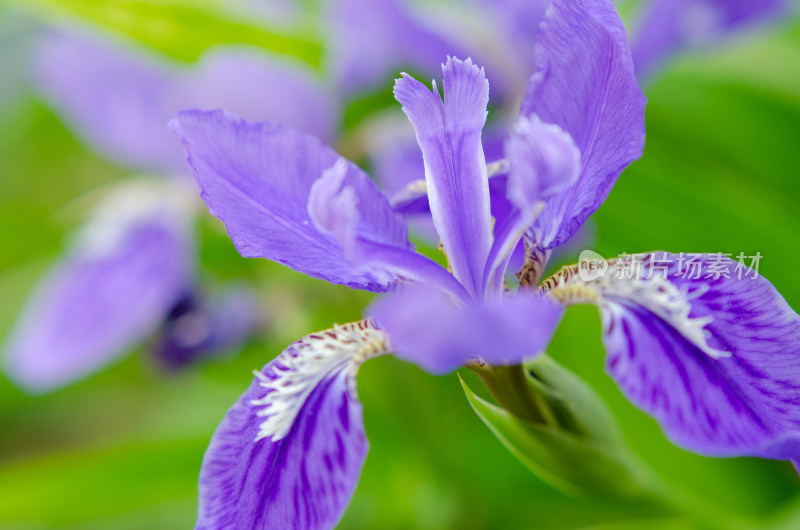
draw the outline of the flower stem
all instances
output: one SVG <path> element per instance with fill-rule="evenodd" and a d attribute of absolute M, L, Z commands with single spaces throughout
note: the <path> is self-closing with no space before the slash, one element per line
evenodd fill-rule
<path fill-rule="evenodd" d="M 469 367 L 478 374 L 482 381 L 499 405 L 518 418 L 539 424 L 548 425 L 554 425 L 556 420 L 543 397 L 532 390 L 526 379 L 523 365 L 497 366 L 473 363 Z"/>

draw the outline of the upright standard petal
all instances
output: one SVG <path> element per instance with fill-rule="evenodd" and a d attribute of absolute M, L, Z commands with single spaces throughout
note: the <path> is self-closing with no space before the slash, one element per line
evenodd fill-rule
<path fill-rule="evenodd" d="M 250 387 L 228 412 L 215 433 L 204 457 L 200 477 L 200 501 L 197 528 L 210 530 L 256 528 L 281 530 L 291 528 L 323 529 L 332 527 L 338 522 L 354 491 L 368 447 L 361 412 L 355 389 L 356 370 L 362 361 L 385 352 L 385 336 L 367 320 L 312 334 L 298 341 L 258 372 Z"/>
<path fill-rule="evenodd" d="M 797 461 L 800 451 L 800 318 L 767 280 L 743 264 L 721 255 L 676 255 L 658 252 L 612 261 L 604 274 L 587 282 L 576 269 L 565 268 L 545 284 L 545 289 L 555 298 L 569 303 L 595 302 L 603 308 L 604 340 L 607 350 L 607 369 L 631 401 L 656 418 L 672 441 L 698 453 L 716 456 L 756 456 Z M 625 277 L 627 271 L 634 271 L 634 277 Z"/>
<path fill-rule="evenodd" d="M 440 293 L 426 287 L 417 286 L 380 298 L 368 311 L 389 336 L 394 354 L 435 374 L 447 373 L 472 361 L 486 362 L 497 365 L 516 364 L 543 352 L 550 340 L 563 314 L 562 308 L 546 298 L 527 294 L 490 301 L 482 304 L 458 308 Z"/>
<path fill-rule="evenodd" d="M 383 269 L 365 268 L 353 264 L 336 238 L 318 227 L 309 216 L 308 206 L 312 187 L 341 157 L 315 139 L 289 128 L 269 123 L 250 123 L 221 111 L 181 111 L 171 125 L 186 147 L 190 165 L 211 213 L 224 222 L 237 249 L 244 257 L 261 257 L 277 261 L 301 272 L 335 283 L 373 291 L 384 291 L 397 278 Z M 353 191 L 353 199 L 358 205 L 358 220 L 355 226 L 356 235 L 372 242 L 402 249 L 410 248 L 404 222 L 363 171 L 351 163 L 343 161 L 345 174 L 341 184 Z"/>
<path fill-rule="evenodd" d="M 185 160 L 179 144 L 165 125 L 179 109 L 193 107 L 222 107 L 251 119 L 278 121 L 325 139 L 332 138 L 336 119 L 332 95 L 309 70 L 288 60 L 258 50 L 241 47 L 217 47 L 204 54 L 193 68 L 170 62 L 157 56 L 127 47 L 118 42 L 87 33 L 79 35 L 66 32 L 53 32 L 43 38 L 34 57 L 33 74 L 36 87 L 81 138 L 101 154 L 119 163 L 139 170 L 186 172 Z"/>
<path fill-rule="evenodd" d="M 36 288 L 27 303 L 5 346 L 4 369 L 12 379 L 31 391 L 48 391 L 94 372 L 154 333 L 193 281 L 193 251 L 189 232 L 183 221 L 174 219 L 168 214 L 117 221 L 101 216 L 89 227 L 67 257 L 52 269 Z M 124 217 L 125 206 L 112 200 L 107 206 Z"/>
<path fill-rule="evenodd" d="M 489 88 L 483 72 L 468 59 L 463 61 L 451 57 L 443 67 L 444 79 L 444 105 L 435 84 L 433 93 L 421 83 L 406 75 L 395 83 L 395 96 L 414 127 L 423 154 L 429 201 L 434 223 L 448 256 L 454 276 L 474 295 L 479 292 L 483 275 L 483 270 L 492 240 L 488 178 L 481 140 L 481 132 L 486 120 Z"/>
<path fill-rule="evenodd" d="M 653 75 L 658 68 L 673 54 L 687 47 L 708 44 L 723 37 L 727 33 L 778 15 L 788 9 L 788 2 L 784 0 L 653 0 L 645 3 L 635 25 L 635 33 L 632 43 L 634 62 L 639 79 L 643 80 Z"/>
<path fill-rule="evenodd" d="M 610 0 L 555 0 L 540 28 L 535 56 L 536 71 L 531 78 L 521 111 L 522 116 L 536 115 L 545 122 L 558 125 L 571 136 L 581 153 L 581 170 L 577 181 L 565 190 L 549 199 L 545 208 L 532 228 L 532 239 L 544 250 L 550 250 L 564 243 L 604 201 L 623 169 L 641 155 L 644 143 L 644 114 L 645 100 L 635 78 L 630 50 L 624 28 Z"/>

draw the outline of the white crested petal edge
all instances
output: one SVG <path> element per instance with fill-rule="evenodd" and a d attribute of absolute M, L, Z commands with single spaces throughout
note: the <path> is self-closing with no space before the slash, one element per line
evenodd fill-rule
<path fill-rule="evenodd" d="M 306 336 L 292 344 L 285 352 L 269 365 L 272 370 L 254 371 L 260 388 L 264 389 L 264 397 L 251 400 L 250 404 L 258 408 L 256 415 L 263 419 L 256 440 L 267 438 L 274 442 L 283 439 L 289 432 L 312 391 L 326 378 L 339 371 L 346 377 L 347 387 L 351 397 L 357 400 L 356 376 L 359 366 L 368 359 L 388 353 L 388 339 L 385 332 L 377 328 L 370 319 L 357 322 L 341 325 Z"/>
<path fill-rule="evenodd" d="M 581 264 L 565 266 L 543 283 L 539 289 L 565 306 L 587 303 L 595 304 L 605 308 L 609 304 L 635 304 L 664 321 L 683 337 L 712 358 L 727 357 L 730 353 L 716 349 L 709 344 L 710 333 L 704 327 L 714 320 L 712 316 L 691 316 L 693 300 L 703 295 L 709 289 L 706 284 L 700 283 L 678 287 L 664 275 L 654 274 L 647 278 L 637 277 L 646 275 L 640 270 L 636 271 L 631 264 L 651 255 L 644 254 L 609 260 L 607 270 L 593 278 L 580 270 Z"/>
<path fill-rule="evenodd" d="M 387 353 L 388 345 L 385 334 L 368 320 L 338 326 L 309 335 L 295 342 L 257 374 L 249 388 L 231 408 L 217 429 L 205 454 L 200 475 L 197 529 L 221 529 L 255 528 L 270 529 L 303 528 L 331 528 L 339 521 L 355 489 L 368 447 L 355 386 L 357 367 L 367 359 Z"/>

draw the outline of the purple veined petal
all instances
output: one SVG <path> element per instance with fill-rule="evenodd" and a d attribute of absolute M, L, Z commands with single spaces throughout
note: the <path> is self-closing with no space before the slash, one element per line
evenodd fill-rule
<path fill-rule="evenodd" d="M 172 62 L 89 32 L 52 31 L 43 38 L 34 57 L 33 78 L 36 87 L 80 137 L 99 153 L 123 165 L 141 170 L 185 173 L 187 169 L 180 144 L 165 125 L 179 109 L 190 107 L 223 107 L 252 119 L 280 121 L 326 139 L 332 137 L 337 119 L 333 98 L 322 82 L 303 66 L 264 52 L 242 47 L 223 47 L 211 49 L 194 66 Z"/>
<path fill-rule="evenodd" d="M 376 88 L 377 83 L 389 80 L 399 67 L 406 66 L 413 67 L 414 71 L 435 75 L 443 58 L 461 53 L 463 49 L 442 36 L 435 26 L 435 20 L 429 20 L 415 12 L 411 3 L 406 0 L 329 0 L 327 8 L 332 31 L 331 38 L 332 51 L 330 69 L 339 88 L 346 95 Z"/>
<path fill-rule="evenodd" d="M 444 105 L 435 84 L 433 93 L 421 83 L 405 75 L 395 84 L 395 96 L 414 127 L 423 154 L 429 201 L 434 223 L 448 256 L 453 273 L 474 297 L 480 290 L 484 267 L 492 240 L 488 180 L 481 140 L 481 132 L 487 116 L 488 84 L 482 71 L 470 61 L 450 58 L 443 67 L 444 79 Z"/>
<path fill-rule="evenodd" d="M 124 188 L 104 202 L 95 218 L 88 224 L 68 255 L 55 265 L 41 281 L 29 298 L 5 345 L 4 369 L 11 379 L 31 391 L 49 391 L 95 372 L 155 333 L 173 306 L 193 281 L 193 247 L 187 221 L 179 212 L 182 206 L 168 200 L 169 194 L 160 186 L 149 191 L 160 195 L 138 194 L 134 188 Z"/>
<path fill-rule="evenodd" d="M 635 25 L 636 29 L 632 44 L 634 62 L 639 80 L 644 80 L 652 76 L 659 67 L 673 54 L 687 47 L 707 45 L 724 37 L 727 33 L 774 18 L 788 10 L 788 2 L 784 0 L 651 0 L 645 3 Z"/>
<path fill-rule="evenodd" d="M 637 83 L 625 30 L 610 0 L 555 0 L 540 28 L 535 56 L 536 70 L 530 81 L 521 112 L 523 116 L 538 115 L 542 121 L 558 125 L 571 136 L 581 153 L 581 173 L 574 184 L 548 200 L 545 208 L 532 228 L 532 238 L 543 250 L 550 250 L 564 243 L 604 201 L 622 170 L 641 155 L 644 143 L 644 109 L 646 101 Z"/>
<path fill-rule="evenodd" d="M 260 257 L 277 261 L 303 273 L 335 283 L 372 291 L 385 291 L 397 278 L 383 270 L 362 271 L 351 263 L 336 238 L 319 230 L 309 216 L 308 207 L 312 185 L 341 158 L 314 138 L 278 124 L 246 122 L 223 111 L 181 111 L 171 125 L 185 146 L 189 163 L 211 213 L 223 221 L 236 248 L 244 257 Z M 356 235 L 377 243 L 410 249 L 404 222 L 362 170 L 347 161 L 344 185 L 353 189 L 359 208 Z"/>
<path fill-rule="evenodd" d="M 159 363 L 169 370 L 179 370 L 199 360 L 237 349 L 263 325 L 258 301 L 251 287 L 243 285 L 232 285 L 216 296 L 206 296 L 196 291 L 188 293 L 171 311 L 164 326 L 157 337 L 153 352 Z"/>
<path fill-rule="evenodd" d="M 743 264 L 721 255 L 705 254 L 677 255 L 657 252 L 612 261 L 604 274 L 591 281 L 582 280 L 575 269 L 566 268 L 545 284 L 551 295 L 568 303 L 591 302 L 601 304 L 608 371 L 631 401 L 657 419 L 669 438 L 679 445 L 701 454 L 716 456 L 754 456 L 797 461 L 800 450 L 800 318 L 767 280 Z M 635 270 L 634 280 L 616 278 L 618 272 Z"/>
<path fill-rule="evenodd" d="M 422 286 L 415 286 L 406 290 L 384 296 L 369 308 L 369 312 L 389 336 L 394 354 L 398 357 L 418 365 L 434 374 L 447 373 L 474 360 L 480 360 L 493 364 L 514 364 L 542 353 L 549 342 L 563 314 L 563 308 L 544 297 L 528 293 L 507 298 L 490 300 L 485 303 L 458 308 L 440 293 Z"/>
<path fill-rule="evenodd" d="M 355 388 L 356 371 L 362 361 L 386 352 L 386 336 L 367 321 L 362 321 L 309 335 L 293 344 L 260 371 L 248 389 L 228 412 L 216 431 L 204 457 L 200 475 L 200 500 L 197 529 L 229 529 L 252 528 L 274 529 L 301 528 L 332 528 L 341 517 L 354 491 L 368 447 L 361 411 Z"/>

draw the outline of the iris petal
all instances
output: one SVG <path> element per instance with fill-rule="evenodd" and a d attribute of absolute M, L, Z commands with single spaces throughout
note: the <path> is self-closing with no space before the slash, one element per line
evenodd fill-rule
<path fill-rule="evenodd" d="M 473 296 L 480 290 L 486 258 L 492 241 L 488 179 L 481 141 L 481 132 L 486 119 L 489 88 L 482 69 L 477 68 L 470 60 L 462 61 L 452 58 L 443 66 L 444 78 L 444 105 L 437 89 L 432 92 L 421 83 L 405 75 L 395 84 L 395 95 L 415 129 L 418 141 L 423 154 L 429 201 L 434 223 L 447 253 L 454 275 Z"/>
<path fill-rule="evenodd" d="M 672 441 L 698 453 L 717 456 L 752 456 L 796 460 L 800 454 L 800 347 L 800 318 L 767 280 L 734 260 L 718 255 L 700 255 L 689 264 L 679 256 L 660 252 L 638 256 L 640 278 L 652 277 L 648 280 L 608 279 L 615 266 L 613 262 L 603 279 L 586 282 L 568 268 L 544 284 L 552 295 L 566 302 L 595 302 L 603 307 L 604 339 L 607 351 L 607 369 L 631 401 L 656 418 Z"/>
<path fill-rule="evenodd" d="M 456 309 L 451 301 L 437 292 L 422 286 L 416 286 L 399 293 L 388 295 L 372 306 L 369 312 L 389 335 L 395 355 L 420 366 L 433 374 L 447 373 L 474 360 L 480 360 L 493 364 L 516 364 L 543 352 L 560 321 L 564 310 L 546 298 L 529 294 L 525 294 Z"/>
<path fill-rule="evenodd" d="M 295 343 L 262 369 L 247 390 L 227 413 L 212 439 L 203 461 L 200 478 L 200 505 L 196 529 L 230 529 L 253 528 L 275 529 L 300 528 L 331 528 L 338 522 L 354 491 L 368 447 L 363 424 L 361 406 L 355 394 L 355 373 L 359 364 L 371 356 L 384 353 L 384 336 L 368 322 L 364 321 L 312 334 Z"/>
<path fill-rule="evenodd" d="M 557 125 L 572 137 L 581 154 L 581 172 L 575 183 L 550 199 L 532 229 L 533 240 L 544 250 L 550 250 L 564 243 L 604 201 L 623 169 L 641 155 L 644 143 L 644 115 L 645 99 L 637 83 L 625 30 L 610 0 L 555 0 L 540 28 L 535 56 L 536 70 L 529 83 L 521 112 L 523 116 L 538 115 L 542 121 Z"/>
<path fill-rule="evenodd" d="M 314 138 L 289 128 L 269 123 L 249 123 L 224 112 L 190 110 L 179 113 L 172 125 L 186 147 L 189 162 L 211 212 L 224 222 L 237 249 L 244 257 L 261 257 L 277 261 L 301 272 L 335 283 L 373 291 L 386 290 L 396 278 L 392 275 L 381 271 L 363 270 L 349 259 L 340 241 L 317 226 L 309 216 L 308 206 L 312 187 L 341 157 Z M 395 247 L 410 249 L 405 224 L 401 216 L 392 210 L 387 200 L 377 189 L 366 174 L 353 164 L 345 160 L 341 185 L 354 191 L 353 199 L 358 205 L 358 218 L 355 228 L 356 235 L 373 242 Z"/>

